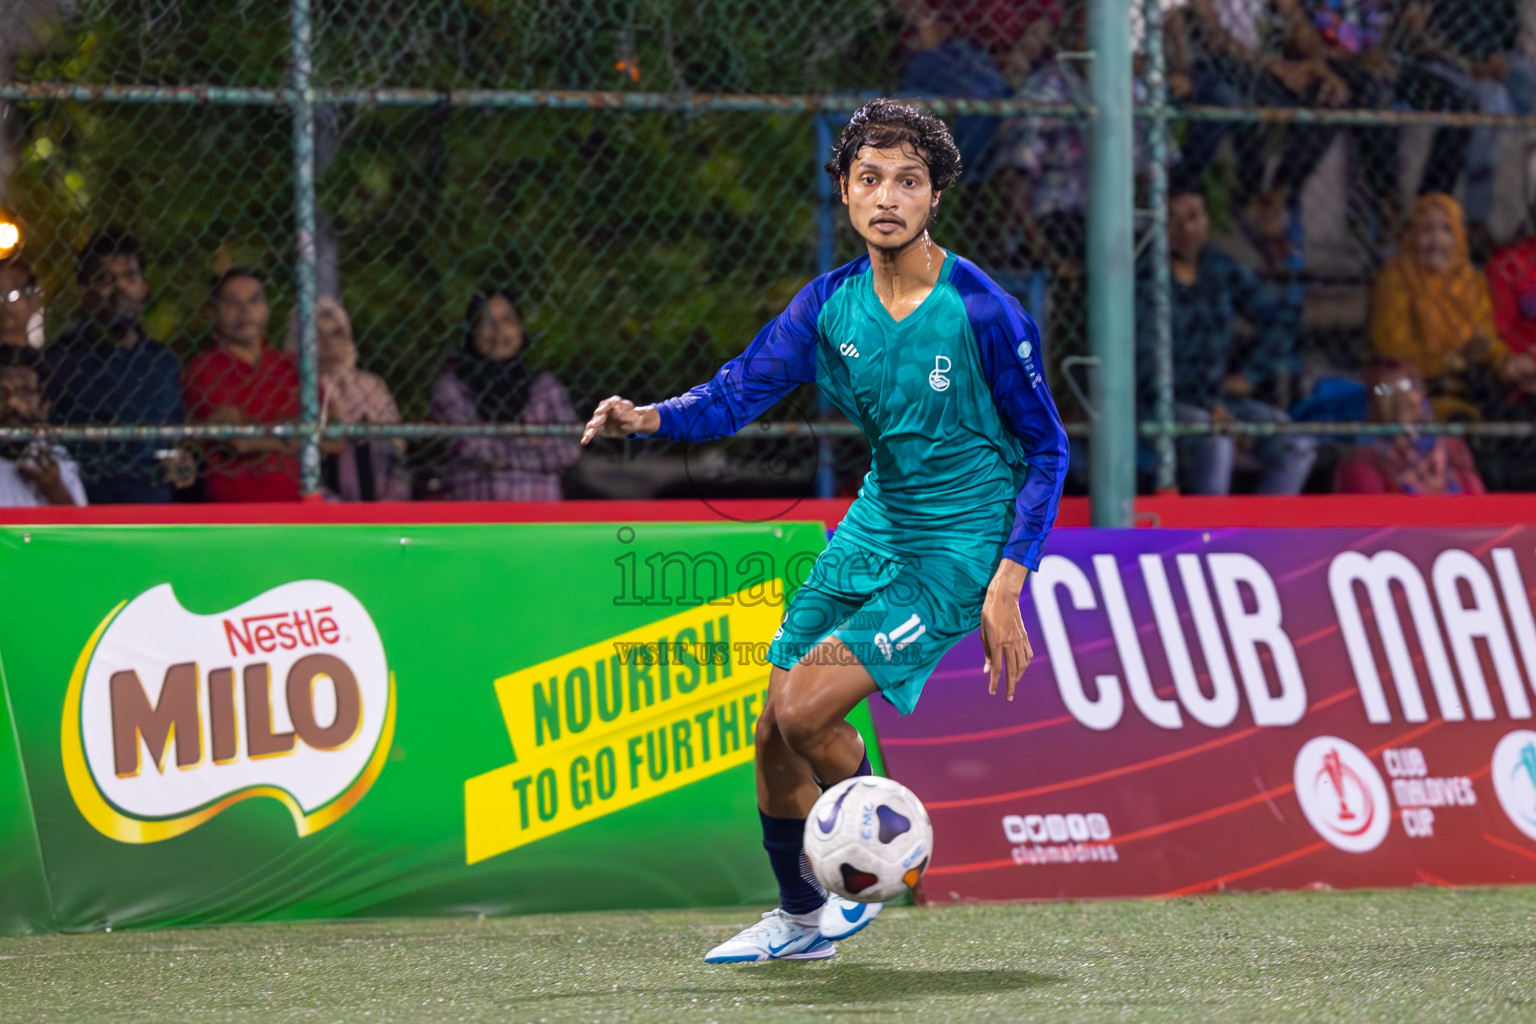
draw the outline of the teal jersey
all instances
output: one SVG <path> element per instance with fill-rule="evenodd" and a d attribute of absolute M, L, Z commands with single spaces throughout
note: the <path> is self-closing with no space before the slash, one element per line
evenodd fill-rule
<path fill-rule="evenodd" d="M 944 549 L 992 560 L 1004 555 L 1034 569 L 1056 515 L 1068 460 L 1066 435 L 1043 375 L 1038 327 L 1018 303 L 969 261 L 948 254 L 934 288 L 917 309 L 897 323 L 874 292 L 872 267 L 867 256 L 811 281 L 738 357 L 726 363 L 711 381 L 656 406 L 662 422 L 657 436 L 694 441 L 731 435 L 801 383 L 814 382 L 843 414 L 862 427 L 872 446 L 872 467 L 838 532 L 888 557 Z"/>

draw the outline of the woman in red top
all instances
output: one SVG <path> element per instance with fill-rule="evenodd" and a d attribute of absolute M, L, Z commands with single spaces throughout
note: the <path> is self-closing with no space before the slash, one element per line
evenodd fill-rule
<path fill-rule="evenodd" d="M 1512 353 L 1527 353 L 1536 347 L 1536 235 L 1514 241 L 1500 249 L 1488 263 L 1485 272 L 1492 301 L 1495 324 L 1500 335 Z"/>
<path fill-rule="evenodd" d="M 1460 494 L 1484 494 L 1485 489 L 1465 440 L 1456 437 L 1420 435 L 1410 428 L 1406 433 L 1358 444 L 1336 471 L 1335 488 L 1339 493 Z M 1428 422 L 1433 418 L 1427 402 L 1425 384 L 1411 365 L 1401 360 L 1389 359 L 1370 364 L 1361 375 L 1368 392 L 1368 420 L 1372 422 L 1410 424 Z"/>

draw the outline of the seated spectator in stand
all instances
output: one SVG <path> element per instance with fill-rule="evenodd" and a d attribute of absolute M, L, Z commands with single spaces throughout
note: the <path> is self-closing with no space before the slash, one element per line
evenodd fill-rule
<path fill-rule="evenodd" d="M 264 337 L 270 314 L 262 277 L 251 269 L 229 269 L 213 284 L 210 297 L 213 313 L 212 346 L 191 359 L 184 374 L 185 402 L 193 422 L 215 424 L 271 424 L 298 420 L 300 413 L 300 379 L 295 358 L 274 348 Z M 300 469 L 296 441 L 268 438 L 237 438 L 208 444 L 206 460 L 206 495 L 210 501 L 231 502 L 296 501 L 300 496 Z"/>
<path fill-rule="evenodd" d="M 528 334 L 509 295 L 499 288 L 476 293 L 470 300 L 466 316 L 467 335 L 463 349 L 450 355 L 432 390 L 430 415 L 435 422 L 457 424 L 496 423 L 555 424 L 579 422 L 565 391 L 551 373 L 532 370 L 524 359 Z M 563 498 L 559 473 L 579 461 L 581 450 L 576 434 L 549 436 L 461 437 L 449 442 L 451 463 L 442 475 L 443 497 L 452 500 L 554 501 Z"/>
<path fill-rule="evenodd" d="M 62 446 L 39 441 L 0 441 L 0 507 L 28 507 L 48 505 L 87 505 L 87 497 L 77 465 Z M 38 359 L 32 349 L 0 349 L 0 427 L 36 427 L 46 424 L 48 407 L 44 397 Z"/>
<path fill-rule="evenodd" d="M 42 346 L 42 289 L 29 263 L 18 255 L 0 262 L 0 348 L 37 348 Z"/>
<path fill-rule="evenodd" d="M 1493 311 L 1493 320 L 1498 334 L 1512 353 L 1536 355 L 1536 234 L 1512 241 L 1497 251 L 1487 264 L 1485 274 Z"/>
<path fill-rule="evenodd" d="M 1409 363 L 1388 358 L 1369 365 L 1361 376 L 1367 391 L 1368 422 L 1404 424 L 1410 428 L 1405 434 L 1376 438 L 1357 445 L 1336 469 L 1335 491 L 1353 494 L 1483 494 L 1485 489 L 1468 446 L 1460 437 L 1418 435 L 1410 426 L 1432 420 L 1425 385 Z"/>
<path fill-rule="evenodd" d="M 1276 0 L 1275 7 L 1285 30 L 1286 57 L 1307 61 L 1323 61 L 1348 89 L 1339 106 L 1384 109 L 1400 103 L 1421 111 L 1474 112 L 1477 108 L 1476 97 L 1439 72 L 1434 62 L 1437 56 L 1425 41 L 1430 4 L 1420 2 L 1396 3 L 1391 0 Z M 1390 225 L 1397 197 L 1400 129 L 1389 125 L 1348 129 L 1358 138 L 1365 179 L 1371 194 Z M 1470 130 L 1444 127 L 1435 130 L 1418 192 L 1453 192 L 1464 167 Z"/>
<path fill-rule="evenodd" d="M 1267 5 L 1246 0 L 1192 0 L 1188 7 L 1169 12 L 1169 89 L 1174 98 L 1194 104 L 1227 107 L 1339 107 L 1349 98 L 1349 88 L 1320 57 L 1287 59 L 1271 48 L 1265 38 Z M 1191 122 L 1170 178 L 1176 189 L 1196 188 L 1225 138 L 1232 134 L 1237 186 L 1235 205 L 1244 212 L 1243 225 L 1267 259 L 1274 263 L 1288 239 L 1288 204 L 1316 168 L 1333 138 L 1332 129 L 1295 122 L 1280 127 L 1217 121 Z M 1270 145 L 1275 134 L 1283 135 L 1280 146 Z M 1270 150 L 1278 157 L 1271 171 Z"/>
<path fill-rule="evenodd" d="M 392 424 L 401 422 L 400 412 L 388 387 L 381 377 L 358 367 L 358 354 L 349 315 L 336 299 L 323 295 L 316 301 L 316 356 L 324 397 L 322 416 L 327 422 L 347 424 Z M 410 500 L 410 485 L 404 461 L 405 440 L 382 438 L 344 442 L 321 457 L 321 480 L 329 496 L 345 501 Z M 299 348 L 299 324 L 296 310 L 290 321 L 284 349 L 296 359 Z"/>
<path fill-rule="evenodd" d="M 1006 122 L 996 142 L 995 166 L 1005 173 L 1005 191 L 1011 192 L 1010 204 L 1023 223 L 1019 226 L 1026 246 L 1035 253 L 1037 266 L 1067 269 L 1069 275 L 1084 263 L 1086 251 L 1087 169 L 1086 124 L 1080 120 L 1056 118 L 1014 118 Z M 1052 105 L 1080 105 L 1088 103 L 1087 66 L 1063 55 L 1086 50 L 1086 0 L 1063 0 L 1060 18 L 1041 65 L 1026 78 L 1017 90 L 1017 99 Z M 1137 132 L 1137 167 L 1143 162 L 1142 132 Z"/>
<path fill-rule="evenodd" d="M 1522 8 L 1529 8 L 1528 0 L 1480 0 L 1476 4 L 1443 0 L 1433 6 L 1426 37 L 1437 58 L 1433 63 L 1437 71 L 1477 98 L 1479 111 L 1493 115 L 1529 114 L 1536 109 L 1536 63 L 1519 51 Z M 1494 175 L 1500 159 L 1501 143 L 1510 136 L 1512 129 L 1481 126 L 1472 129 L 1468 148 L 1463 199 L 1470 243 L 1478 263 L 1485 259 L 1491 246 L 1489 223 L 1494 207 Z"/>
<path fill-rule="evenodd" d="M 1400 251 L 1385 263 L 1372 288 L 1370 323 L 1371 342 L 1379 355 L 1408 363 L 1427 384 L 1438 418 L 1481 418 L 1482 408 L 1493 394 L 1504 392 L 1508 379 L 1525 376 L 1527 356 L 1512 362 L 1495 326 L 1488 282 L 1471 263 L 1460 205 L 1447 194 L 1426 194 L 1415 202 L 1405 227 Z"/>
<path fill-rule="evenodd" d="M 1199 192 L 1180 192 L 1169 198 L 1169 234 L 1175 415 L 1178 422 L 1287 422 L 1286 413 L 1251 396 L 1291 354 L 1299 329 L 1294 310 L 1283 303 L 1278 293 L 1250 270 L 1208 245 L 1208 224 L 1204 198 Z M 1256 494 L 1297 494 L 1303 489 L 1316 457 L 1315 439 L 1302 435 L 1279 435 L 1258 439 L 1251 450 L 1261 474 Z M 1187 492 L 1219 496 L 1229 493 L 1238 448 L 1233 437 L 1200 436 L 1180 442 L 1180 459 L 1185 471 Z M 1137 337 L 1138 418 L 1153 419 L 1155 406 L 1154 334 L 1148 281 L 1138 289 Z M 1235 327 L 1240 318 L 1258 335 L 1249 355 L 1240 361 Z"/>
<path fill-rule="evenodd" d="M 980 100 L 997 100 L 1010 98 L 1013 90 L 985 46 L 956 32 L 969 12 L 962 5 L 950 6 L 919 0 L 908 0 L 904 5 L 910 23 L 902 35 L 905 58 L 898 86 L 899 95 L 923 97 L 962 97 Z M 953 135 L 964 166 L 984 174 L 988 162 L 986 158 L 998 125 L 998 117 L 972 115 L 954 118 Z"/>
<path fill-rule="evenodd" d="M 149 296 L 143 250 L 136 237 L 112 228 L 95 234 L 79 255 L 76 277 L 82 289 L 81 321 L 64 332 L 45 351 L 53 420 L 66 425 L 178 425 L 184 422 L 179 359 L 161 343 L 148 336 L 140 320 Z M 163 503 L 172 500 L 174 490 L 195 482 L 195 470 L 190 456 L 170 441 L 135 441 L 84 442 L 77 446 L 84 482 L 92 503 Z"/>
<path fill-rule="evenodd" d="M 1009 118 L 995 142 L 993 170 L 1005 173 L 1005 201 L 1023 217 L 1026 242 L 1038 252 L 1038 265 L 1051 268 L 1080 267 L 1085 258 L 1088 197 L 1087 124 L 1085 118 L 1027 117 Z M 1086 0 L 1061 0 L 1058 23 L 1039 67 L 1021 83 L 1015 98 L 1039 104 L 1087 107 L 1090 101 L 1089 64 L 1083 59 L 1087 44 Z M 1137 123 L 1134 142 L 1135 174 L 1143 175 L 1150 165 L 1145 125 Z M 1133 80 L 1133 96 L 1138 103 L 1146 101 L 1145 83 L 1138 77 Z"/>

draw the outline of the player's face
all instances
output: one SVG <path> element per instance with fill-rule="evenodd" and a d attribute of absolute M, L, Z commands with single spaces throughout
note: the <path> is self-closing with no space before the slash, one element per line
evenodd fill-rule
<path fill-rule="evenodd" d="M 923 237 L 940 196 L 933 190 L 926 163 L 909 147 L 885 149 L 863 147 L 853 161 L 845 185 L 844 196 L 854 228 L 870 246 L 884 250 L 898 250 Z"/>

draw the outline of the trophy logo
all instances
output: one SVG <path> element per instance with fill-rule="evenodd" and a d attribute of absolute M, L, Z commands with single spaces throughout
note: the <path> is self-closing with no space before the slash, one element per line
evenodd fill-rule
<path fill-rule="evenodd" d="M 1330 844 L 1346 852 L 1363 853 L 1374 849 L 1385 839 L 1391 819 L 1389 798 L 1384 781 L 1369 757 L 1353 744 L 1335 737 L 1324 736 L 1312 739 L 1300 749 L 1294 765 L 1293 778 L 1297 798 L 1309 823 Z"/>

